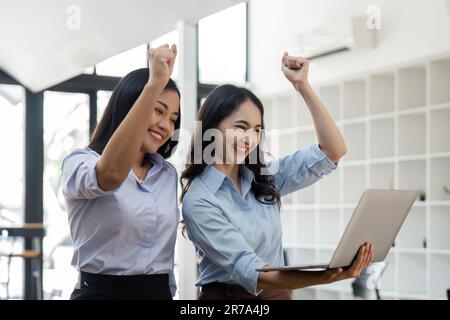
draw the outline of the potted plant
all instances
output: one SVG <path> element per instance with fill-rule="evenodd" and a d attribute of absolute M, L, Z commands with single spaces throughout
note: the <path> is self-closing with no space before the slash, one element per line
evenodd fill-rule
<path fill-rule="evenodd" d="M 426 195 L 425 191 L 421 188 L 419 191 L 419 200 L 421 201 L 425 201 L 426 199 Z"/>

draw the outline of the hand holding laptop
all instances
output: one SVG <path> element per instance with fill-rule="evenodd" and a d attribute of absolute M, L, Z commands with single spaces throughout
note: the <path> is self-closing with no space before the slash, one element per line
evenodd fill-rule
<path fill-rule="evenodd" d="M 324 284 L 328 284 L 337 281 L 339 281 L 351 278 L 355 278 L 359 277 L 360 273 L 372 262 L 373 256 L 373 246 L 370 244 L 365 244 L 360 247 L 357 255 L 355 259 L 352 264 L 348 268 L 344 268 L 340 267 L 327 269 L 323 271 Z"/>
<path fill-rule="evenodd" d="M 265 267 L 255 270 L 260 272 L 306 270 L 310 269 L 338 270 L 343 267 L 352 268 L 364 245 L 360 245 L 369 243 L 374 245 L 374 247 L 369 247 L 374 262 L 383 261 L 386 257 L 399 231 L 417 196 L 417 191 L 413 190 L 392 190 L 366 190 L 363 194 L 342 236 L 330 262 L 326 263 L 283 266 Z"/>

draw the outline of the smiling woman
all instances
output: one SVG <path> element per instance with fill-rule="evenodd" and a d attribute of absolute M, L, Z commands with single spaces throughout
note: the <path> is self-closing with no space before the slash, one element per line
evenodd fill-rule
<path fill-rule="evenodd" d="M 101 119 L 93 134 L 89 147 L 93 150 L 101 154 L 114 133 L 130 110 L 133 105 L 143 90 L 149 77 L 149 71 L 146 67 L 131 72 L 123 78 L 113 92 Z M 173 106 L 176 110 L 171 113 L 169 121 L 173 124 L 172 134 L 175 129 L 179 128 L 180 121 L 179 114 L 179 92 L 175 83 L 171 78 L 165 87 L 154 108 L 154 118 L 158 118 L 170 111 L 168 105 Z M 175 139 L 171 140 L 167 140 L 168 135 L 159 131 L 164 129 L 158 129 L 154 126 L 148 129 L 148 133 L 153 132 L 162 136 L 158 143 L 162 141 L 163 135 L 166 144 L 158 146 L 156 150 L 152 150 L 154 153 L 158 151 L 163 157 L 167 157 L 178 142 Z"/>
<path fill-rule="evenodd" d="M 200 260 L 197 286 L 201 286 L 200 300 L 230 299 L 261 300 L 279 300 L 291 298 L 290 289 L 329 283 L 357 276 L 373 257 L 370 244 L 362 246 L 354 262 L 348 269 L 334 268 L 321 271 L 277 271 L 259 272 L 262 267 L 284 265 L 280 211 L 281 197 L 311 185 L 336 169 L 336 163 L 346 152 L 345 142 L 331 117 L 307 81 L 309 62 L 303 58 L 289 56 L 286 52 L 282 57 L 281 65 L 283 73 L 306 102 L 314 122 L 319 142 L 277 160 L 274 165 L 265 162 L 264 155 L 259 146 L 261 141 L 260 131 L 264 129 L 264 110 L 261 101 L 249 90 L 231 85 L 219 86 L 210 93 L 199 112 L 197 120 L 203 125 L 194 135 L 187 165 L 181 176 L 182 188 L 183 213 L 187 234 L 196 247 Z M 212 143 L 214 152 L 211 159 L 205 159 L 203 151 L 199 162 L 197 149 L 207 150 Z M 215 128 L 220 133 L 213 142 L 203 139 L 207 131 Z"/>
<path fill-rule="evenodd" d="M 75 150 L 65 157 L 63 165 L 62 184 L 74 246 L 73 263 L 80 272 L 79 284 L 72 294 L 71 299 L 172 299 L 176 289 L 174 274 L 174 250 L 179 213 L 176 196 L 177 184 L 177 174 L 175 169 L 166 159 L 170 157 L 178 139 L 172 137 L 180 125 L 180 94 L 174 82 L 170 78 L 177 52 L 175 46 L 165 45 L 149 51 L 152 72 L 147 69 L 138 69 L 125 76 L 116 86 L 88 147 Z"/>

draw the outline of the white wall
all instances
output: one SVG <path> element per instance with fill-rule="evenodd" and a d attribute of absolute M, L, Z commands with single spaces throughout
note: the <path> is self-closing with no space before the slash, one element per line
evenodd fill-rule
<path fill-rule="evenodd" d="M 378 32 L 377 46 L 372 49 L 357 49 L 314 60 L 311 65 L 310 76 L 311 82 L 320 82 L 399 63 L 406 62 L 418 58 L 450 51 L 450 18 L 445 0 L 297 0 L 254 0 L 250 2 L 249 45 L 249 78 L 253 89 L 259 93 L 270 93 L 286 89 L 290 86 L 280 71 L 280 59 L 284 51 L 292 51 L 295 45 L 295 37 L 298 33 L 313 29 L 321 25 L 330 25 L 337 30 L 350 33 L 350 20 L 352 16 L 365 15 L 367 7 L 371 5 L 378 5 L 381 10 L 381 28 Z"/>

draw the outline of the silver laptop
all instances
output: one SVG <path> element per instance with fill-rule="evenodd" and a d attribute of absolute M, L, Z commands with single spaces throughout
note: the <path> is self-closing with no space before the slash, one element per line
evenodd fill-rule
<path fill-rule="evenodd" d="M 366 242 L 373 244 L 374 248 L 373 262 L 384 261 L 400 229 L 412 206 L 417 197 L 417 191 L 413 190 L 366 190 L 361 197 L 360 201 L 355 209 L 343 235 L 329 263 L 296 265 L 279 267 L 272 267 L 256 269 L 258 271 L 282 271 L 312 269 L 324 269 L 351 266 L 360 246 Z"/>

